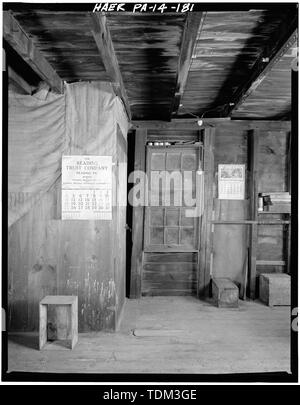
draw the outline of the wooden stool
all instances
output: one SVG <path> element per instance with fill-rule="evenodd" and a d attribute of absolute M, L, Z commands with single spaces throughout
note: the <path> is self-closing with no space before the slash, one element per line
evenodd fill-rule
<path fill-rule="evenodd" d="M 229 308 L 234 308 L 238 307 L 239 291 L 237 286 L 228 278 L 212 278 L 212 293 L 214 301 L 218 307 Z"/>
<path fill-rule="evenodd" d="M 288 274 L 278 273 L 266 273 L 260 274 L 259 281 L 259 296 L 260 300 L 269 306 L 276 306 L 285 305 L 289 307 L 291 298 L 290 291 L 290 277 Z"/>
<path fill-rule="evenodd" d="M 39 349 L 42 350 L 46 345 L 48 338 L 48 305 L 54 305 L 56 308 L 56 335 L 57 340 L 70 340 L 70 348 L 73 349 L 78 340 L 78 300 L 77 296 L 58 296 L 46 296 L 40 301 L 39 308 Z"/>

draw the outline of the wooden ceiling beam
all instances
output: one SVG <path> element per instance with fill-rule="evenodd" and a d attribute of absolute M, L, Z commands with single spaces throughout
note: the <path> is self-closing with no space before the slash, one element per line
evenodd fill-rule
<path fill-rule="evenodd" d="M 187 16 L 184 28 L 178 62 L 176 82 L 175 91 L 171 107 L 171 116 L 177 114 L 186 84 L 190 67 L 192 60 L 193 52 L 197 37 L 199 31 L 201 31 L 204 20 L 206 13 L 198 12 L 189 12 Z"/>
<path fill-rule="evenodd" d="M 9 83 L 16 87 L 20 90 L 22 91 L 22 93 L 31 95 L 33 89 L 32 88 L 26 81 L 9 66 L 8 66 L 7 70 Z"/>
<path fill-rule="evenodd" d="M 11 13 L 7 11 L 3 11 L 3 35 L 5 40 L 39 76 L 43 80 L 54 90 L 59 93 L 63 93 L 63 81 L 38 49 L 37 49 L 32 40 L 23 29 Z"/>
<path fill-rule="evenodd" d="M 295 43 L 298 39 L 297 24 L 297 18 L 294 19 L 284 31 L 284 27 L 279 28 L 278 30 L 280 37 L 272 41 L 272 43 L 267 46 L 254 65 L 248 80 L 236 91 L 232 98 L 229 106 L 228 113 L 230 115 L 242 105 L 245 101 L 263 81 L 269 72 Z M 275 82 L 273 86 L 277 86 Z"/>
<path fill-rule="evenodd" d="M 129 119 L 131 121 L 131 114 L 129 102 L 124 85 L 118 62 L 114 49 L 113 43 L 111 37 L 108 26 L 107 27 L 106 16 L 102 13 L 97 12 L 89 14 L 92 22 L 92 33 L 101 57 L 105 69 L 111 80 L 116 94 L 122 101 Z"/>
<path fill-rule="evenodd" d="M 219 126 L 223 128 L 228 127 L 232 127 L 242 128 L 245 130 L 257 129 L 266 130 L 290 130 L 291 126 L 291 121 L 259 120 L 234 120 L 229 117 L 223 118 L 202 118 L 203 123 L 200 128 L 197 122 L 197 119 L 179 119 L 171 120 L 170 122 L 166 121 L 144 121 L 134 120 L 130 123 L 132 124 L 131 129 L 139 129 L 146 128 L 150 130 L 160 130 L 164 129 L 177 130 L 200 130 L 206 127 L 215 126 Z"/>

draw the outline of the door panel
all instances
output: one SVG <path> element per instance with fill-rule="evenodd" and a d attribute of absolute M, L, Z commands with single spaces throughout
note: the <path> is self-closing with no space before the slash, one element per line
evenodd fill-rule
<path fill-rule="evenodd" d="M 200 166 L 200 155 L 198 147 L 190 147 L 148 148 L 147 156 L 148 195 L 151 205 L 145 208 L 144 239 L 144 256 L 142 276 L 142 295 L 196 295 L 197 287 L 198 230 L 200 219 L 187 216 L 187 210 L 192 208 L 184 198 L 184 192 L 189 194 L 190 198 L 196 198 L 196 172 Z M 182 173 L 187 170 L 191 179 L 183 178 Z M 159 177 L 160 182 L 156 181 Z"/>
<path fill-rule="evenodd" d="M 196 197 L 196 172 L 200 166 L 199 157 L 199 151 L 197 147 L 156 148 L 148 148 L 147 157 L 147 172 L 149 183 L 148 194 L 150 206 L 146 207 L 145 220 L 144 251 L 197 251 L 198 247 L 198 218 L 186 217 L 186 206 L 190 207 L 189 202 Z"/>
<path fill-rule="evenodd" d="M 145 253 L 144 256 L 143 275 L 142 280 L 142 296 L 189 295 L 195 295 L 197 290 L 197 253 L 189 252 L 182 253 L 175 252 L 173 253 Z"/>

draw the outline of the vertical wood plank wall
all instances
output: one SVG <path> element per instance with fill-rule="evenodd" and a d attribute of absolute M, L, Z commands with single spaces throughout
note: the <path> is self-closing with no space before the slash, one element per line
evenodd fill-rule
<path fill-rule="evenodd" d="M 9 303 L 8 316 L 8 330 L 38 330 L 38 301 L 47 294 L 74 294 L 79 296 L 79 331 L 98 330 L 116 330 L 117 316 L 121 313 L 124 296 L 122 288 L 115 285 L 115 279 L 121 286 L 123 278 L 115 274 L 119 266 L 115 263 L 119 248 L 112 252 L 116 242 L 114 235 L 114 225 L 108 221 L 60 221 L 60 181 L 58 181 L 32 210 L 18 221 L 9 229 L 8 240 L 8 299 Z M 274 122 L 268 127 L 257 128 L 256 122 L 240 123 L 231 122 L 217 125 L 215 129 L 213 188 L 213 214 L 215 219 L 249 219 L 248 215 L 249 189 L 245 201 L 217 201 L 217 168 L 219 163 L 243 163 L 247 165 L 248 157 L 248 136 L 252 129 L 259 129 L 258 164 L 258 192 L 284 191 L 288 190 L 288 162 L 289 128 L 279 122 Z M 235 225 L 214 225 L 211 237 L 211 261 L 209 273 L 208 267 L 200 268 L 201 277 L 205 277 L 205 294 L 210 276 L 228 276 L 238 283 L 242 282 L 244 275 L 244 264 L 247 251 L 247 226 Z M 257 259 L 261 261 L 284 260 L 286 234 L 282 225 L 263 226 L 258 226 L 257 251 Z M 137 299 L 141 293 L 141 273 L 143 265 L 143 208 L 136 207 L 133 213 L 133 240 L 131 284 L 130 296 Z M 152 130 L 140 129 L 136 135 L 136 154 L 135 169 L 143 169 L 145 165 L 145 145 L 148 140 L 163 139 L 198 140 L 198 130 Z M 256 270 L 256 277 L 262 272 L 286 272 L 286 266 L 258 264 Z M 281 216 L 274 213 L 274 219 Z M 223 246 L 227 240 L 226 250 Z"/>
<path fill-rule="evenodd" d="M 268 124 L 261 124 L 253 121 L 218 123 L 213 130 L 206 130 L 206 153 L 211 153 L 213 143 L 213 159 L 209 159 L 213 167 L 210 172 L 211 192 L 213 204 L 203 218 L 201 226 L 202 241 L 199 252 L 198 296 L 207 296 L 209 292 L 209 284 L 211 276 L 220 277 L 230 277 L 240 288 L 240 296 L 245 297 L 244 285 L 247 274 L 250 273 L 252 298 L 257 294 L 257 277 L 262 272 L 287 272 L 287 266 L 276 266 L 255 263 L 256 254 L 252 248 L 253 258 L 249 262 L 250 266 L 248 270 L 248 246 L 252 237 L 249 225 L 221 224 L 210 227 L 207 215 L 215 220 L 225 221 L 236 220 L 240 221 L 253 219 L 255 200 L 252 206 L 251 192 L 254 200 L 258 192 L 265 192 L 288 191 L 288 166 L 289 124 L 274 121 Z M 256 231 L 256 249 L 257 257 L 262 263 L 274 260 L 284 260 L 286 240 L 287 235 L 283 225 L 254 225 L 253 237 Z M 246 190 L 245 201 L 218 200 L 217 178 L 218 164 L 246 164 Z M 148 129 L 146 141 L 143 139 L 143 145 L 148 141 L 160 140 L 165 141 L 183 140 L 196 141 L 198 131 L 188 128 L 184 130 L 174 129 Z M 255 192 L 249 188 L 251 173 L 248 166 L 251 140 L 253 133 L 257 134 L 258 143 L 256 154 L 256 166 L 258 181 Z M 151 253 L 142 254 L 141 238 L 138 238 L 139 250 L 143 263 L 139 263 L 139 269 L 148 268 L 150 263 L 153 267 Z M 140 297 L 140 282 L 134 277 L 134 285 L 138 285 L 138 294 L 132 289 L 131 297 Z M 209 137 L 214 137 L 214 143 L 208 142 Z M 280 219 L 280 214 L 273 217 Z M 210 229 L 206 235 L 206 228 Z M 145 129 L 143 134 L 145 138 Z"/>
<path fill-rule="evenodd" d="M 104 330 L 115 330 L 117 320 L 116 311 L 120 312 L 120 306 L 124 301 L 121 294 L 119 302 L 119 308 L 116 308 L 117 293 L 119 288 L 118 277 L 113 272 L 121 270 L 115 264 L 115 256 L 120 252 L 114 252 L 114 238 L 110 221 L 61 221 L 57 215 L 55 200 L 59 194 L 60 182 L 55 187 L 49 191 L 31 211 L 10 227 L 8 239 L 9 246 L 8 259 L 8 289 L 9 299 L 8 320 L 9 330 L 38 330 L 38 303 L 46 295 L 77 295 L 79 300 L 79 331 Z"/>
<path fill-rule="evenodd" d="M 142 239 L 144 232 L 144 219 L 141 225 L 141 238 L 137 238 L 142 260 L 139 264 L 140 272 L 138 283 L 139 289 L 139 296 L 144 295 L 152 296 L 159 295 L 187 295 L 196 294 L 197 288 L 197 270 L 198 256 L 197 252 L 143 252 L 143 244 Z M 144 151 L 146 141 L 154 142 L 158 140 L 168 141 L 172 142 L 177 141 L 198 141 L 199 135 L 199 130 L 195 129 L 176 130 L 172 129 L 155 130 L 151 128 L 147 130 L 147 136 L 144 142 Z M 133 223 L 133 229 L 135 228 Z"/>
<path fill-rule="evenodd" d="M 258 219 L 263 220 L 281 219 L 281 215 L 257 214 L 257 194 L 263 192 L 271 192 L 288 191 L 289 136 L 290 132 L 289 125 L 279 122 L 275 122 L 263 124 L 248 121 L 247 125 L 243 123 L 229 123 L 216 127 L 215 160 L 215 174 L 219 163 L 233 163 L 246 164 L 251 163 L 247 174 L 248 182 L 245 201 L 215 201 L 215 219 L 230 220 Z M 214 227 L 214 235 L 212 275 L 217 276 L 227 276 L 232 278 L 241 288 L 248 269 L 250 279 L 250 294 L 252 298 L 257 297 L 257 278 L 261 272 L 284 272 L 288 270 L 286 265 L 268 265 L 259 263 L 276 261 L 284 261 L 286 256 L 286 240 L 288 236 L 284 225 L 253 225 L 219 225 Z M 256 170 L 257 182 L 251 190 L 250 186 L 252 174 L 252 170 Z M 249 269 L 246 268 L 248 242 L 250 256 Z M 251 149 L 253 150 L 252 163 L 251 162 Z M 218 205 L 222 207 L 220 211 L 216 209 Z"/>
<path fill-rule="evenodd" d="M 8 330 L 38 330 L 38 302 L 46 295 L 78 295 L 79 332 L 103 330 L 112 331 L 116 329 L 125 299 L 125 241 L 126 207 L 113 206 L 113 219 L 105 221 L 85 220 L 61 220 L 61 179 L 56 183 L 28 213 L 10 227 L 8 237 L 8 303 Z M 71 132 L 69 150 L 64 154 L 88 154 L 86 149 L 89 144 L 89 125 L 99 128 L 98 123 L 77 115 Z M 108 136 L 94 148 L 91 154 L 98 155 L 112 155 L 114 171 L 117 167 L 117 162 L 126 161 L 127 143 L 123 136 L 112 130 L 112 136 Z M 80 110 L 84 113 L 98 107 L 90 98 L 91 104 Z M 121 180 L 123 186 L 118 188 L 118 192 L 126 193 L 126 174 Z M 123 228 L 123 241 L 121 241 Z"/>

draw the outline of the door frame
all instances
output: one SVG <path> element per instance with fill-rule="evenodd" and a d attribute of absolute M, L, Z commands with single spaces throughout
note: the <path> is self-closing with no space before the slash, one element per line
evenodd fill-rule
<path fill-rule="evenodd" d="M 212 230 L 213 199 L 214 181 L 214 151 L 215 127 L 208 127 L 201 131 L 200 135 L 202 139 L 204 152 L 203 157 L 204 181 L 204 207 L 202 219 L 199 223 L 198 244 L 198 261 L 197 278 L 198 282 L 197 297 L 209 297 L 210 276 L 211 272 Z M 132 248 L 131 263 L 130 286 L 130 298 L 141 298 L 141 286 L 143 262 L 144 232 L 144 227 L 145 207 L 133 207 L 132 234 Z M 147 128 L 137 128 L 135 132 L 135 140 L 134 169 L 142 171 L 146 173 L 146 155 L 147 133 Z"/>

